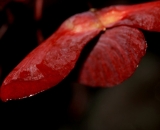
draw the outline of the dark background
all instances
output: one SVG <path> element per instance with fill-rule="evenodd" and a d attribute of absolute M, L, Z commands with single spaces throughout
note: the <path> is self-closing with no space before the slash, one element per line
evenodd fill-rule
<path fill-rule="evenodd" d="M 0 130 L 11 128 L 14 129 L 36 129 L 41 128 L 46 130 L 50 129 L 57 130 L 160 130 L 160 82 L 159 84 L 160 76 L 160 33 L 143 31 L 148 45 L 147 52 L 133 76 L 121 84 L 112 88 L 91 88 L 72 81 L 73 74 L 71 74 L 62 82 L 58 85 L 44 92 L 29 98 L 14 101 L 4 102 L 0 101 Z M 59 26 L 63 21 L 74 14 L 86 11 L 91 7 L 100 8 L 107 6 L 119 4 L 133 4 L 147 2 L 147 0 L 70 0 L 43 0 L 42 13 L 40 18 L 35 18 L 35 8 L 36 0 L 0 0 L 0 74 L 1 72 L 0 79 L 1 83 L 11 70 L 33 49 L 43 40 L 50 36 Z"/>

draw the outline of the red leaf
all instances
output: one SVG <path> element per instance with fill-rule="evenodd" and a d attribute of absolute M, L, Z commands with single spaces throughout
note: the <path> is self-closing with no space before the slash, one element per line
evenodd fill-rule
<path fill-rule="evenodd" d="M 104 26 L 109 27 L 120 25 L 130 26 L 136 28 L 140 28 L 145 30 L 154 31 L 160 31 L 160 1 L 155 1 L 157 2 L 152 2 L 140 4 L 127 6 L 112 6 L 108 8 L 104 8 L 99 11 L 97 11 L 97 16 L 98 14 L 99 18 Z"/>
<path fill-rule="evenodd" d="M 140 60 L 144 55 L 146 51 L 146 46 L 147 48 L 143 34 L 138 30 L 137 29 L 125 26 L 119 26 L 121 27 L 117 27 L 110 29 L 108 29 L 100 38 L 98 42 L 89 55 L 84 64 L 80 73 L 79 78 L 79 82 L 86 85 L 93 86 L 101 86 L 103 87 L 108 86 L 112 86 L 120 83 L 132 75 L 140 61 Z"/>
<path fill-rule="evenodd" d="M 94 14 L 91 12 L 87 12 L 85 13 L 79 14 L 72 17 L 65 21 L 57 31 L 48 39 L 29 54 L 11 73 L 7 76 L 2 85 L 1 90 L 1 99 L 4 101 L 11 99 L 14 99 L 27 97 L 45 90 L 57 84 L 67 76 L 69 72 L 73 69 L 76 62 L 84 45 L 99 33 L 102 28 Z"/>
<path fill-rule="evenodd" d="M 84 65 L 80 74 L 79 81 L 84 84 L 92 86 L 112 86 L 121 82 L 127 78 L 130 77 L 136 68 L 141 58 L 145 54 L 146 46 L 145 41 L 142 33 L 134 28 L 141 28 L 146 30 L 155 31 L 160 31 L 160 1 L 142 4 L 129 6 L 114 6 L 107 8 L 102 9 L 98 11 L 92 12 L 88 12 L 76 15 L 72 17 L 65 21 L 57 31 L 48 39 L 28 55 L 6 78 L 3 83 L 1 89 L 1 99 L 4 101 L 11 99 L 21 98 L 35 94 L 45 90 L 57 84 L 67 76 L 72 69 L 73 69 L 83 47 L 105 27 L 108 28 L 121 25 L 121 27 L 116 27 L 108 30 L 100 37 L 99 41 L 84 64 Z"/>

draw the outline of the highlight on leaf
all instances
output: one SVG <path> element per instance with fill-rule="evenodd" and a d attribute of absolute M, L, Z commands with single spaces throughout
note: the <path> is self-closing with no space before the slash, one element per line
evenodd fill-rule
<path fill-rule="evenodd" d="M 138 28 L 150 31 L 160 31 L 160 1 L 155 1 L 157 2 L 151 2 L 134 5 L 124 6 L 121 5 L 117 6 L 113 6 L 101 9 L 97 13 L 100 19 L 104 26 L 109 27 L 122 25 L 126 26 L 130 26 L 136 28 Z M 113 22 L 107 22 L 111 20 Z M 108 18 L 111 17 L 111 19 Z"/>

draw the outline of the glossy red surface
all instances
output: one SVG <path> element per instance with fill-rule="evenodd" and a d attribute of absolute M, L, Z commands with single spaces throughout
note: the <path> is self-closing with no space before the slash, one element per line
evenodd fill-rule
<path fill-rule="evenodd" d="M 86 12 L 72 17 L 65 21 L 57 31 L 49 38 L 43 43 L 35 49 L 16 67 L 7 77 L 4 81 L 1 88 L 1 98 L 4 102 L 10 99 L 16 99 L 31 96 L 35 94 L 45 90 L 57 84 L 67 76 L 72 69 L 73 69 L 82 49 L 87 42 L 94 37 L 100 32 L 101 28 L 98 24 L 97 20 L 92 12 Z"/>
<path fill-rule="evenodd" d="M 144 55 L 146 50 L 146 44 L 142 33 L 135 28 L 139 28 L 151 31 L 160 31 L 160 2 L 156 1 L 158 2 L 153 2 L 136 5 L 126 6 L 115 6 L 109 7 L 96 11 L 92 11 L 79 14 L 73 16 L 65 21 L 55 33 L 49 38 L 34 50 L 7 76 L 2 85 L 1 90 L 1 99 L 5 101 L 13 99 L 17 99 L 26 97 L 31 96 L 47 89 L 58 84 L 60 82 L 67 76 L 74 67 L 84 46 L 102 30 L 106 29 L 105 33 L 101 36 L 97 44 L 93 50 L 90 54 L 83 66 L 79 77 L 79 81 L 84 84 L 92 86 L 104 86 L 102 87 L 112 86 L 120 83 L 132 75 L 137 66 L 141 59 Z"/>

